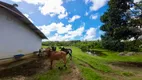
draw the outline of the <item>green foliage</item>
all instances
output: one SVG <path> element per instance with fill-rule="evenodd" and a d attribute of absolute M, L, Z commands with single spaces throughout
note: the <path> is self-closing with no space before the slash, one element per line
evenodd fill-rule
<path fill-rule="evenodd" d="M 131 72 L 122 72 L 122 75 L 127 76 L 133 76 L 135 75 Z"/>
<path fill-rule="evenodd" d="M 77 47 L 79 47 L 82 51 L 86 52 L 85 51 L 96 48 L 102 48 L 102 41 L 98 40 L 99 41 L 85 41 L 79 42 L 73 45 Z"/>
<path fill-rule="evenodd" d="M 73 53 L 74 51 L 73 55 L 74 53 L 73 57 L 74 57 L 79 60 L 80 60 L 88 64 L 90 64 L 90 67 L 91 65 L 94 69 L 104 72 L 111 72 L 111 71 L 110 67 L 103 63 L 106 62 L 102 59 L 98 59 L 98 58 L 91 55 L 86 54 L 79 49 L 75 47 L 72 47 L 73 51 L 74 49 Z"/>
<path fill-rule="evenodd" d="M 127 62 L 141 62 L 142 60 L 142 55 L 128 56 L 118 56 L 118 52 L 109 51 L 104 49 L 93 49 L 96 51 L 101 51 L 102 53 L 108 55 L 105 57 L 93 56 L 85 53 L 80 50 L 79 48 L 75 47 L 71 47 L 73 51 L 73 62 L 66 63 L 68 64 L 68 66 L 72 64 L 70 63 L 72 63 L 76 64 L 78 68 L 82 78 L 86 80 L 118 80 L 118 77 L 123 78 L 121 77 L 125 77 L 124 80 L 127 80 L 129 78 L 135 78 L 132 80 L 136 80 L 137 76 L 134 75 L 141 75 L 138 73 L 136 74 L 134 73 L 138 71 L 137 66 L 134 72 L 129 71 L 122 69 L 120 69 L 116 67 L 115 69 L 110 67 L 109 64 L 111 62 L 120 62 L 118 61 Z M 33 80 L 59 80 L 63 79 L 61 77 L 65 75 L 63 74 L 67 74 L 68 76 L 71 76 L 67 73 L 71 73 L 72 71 L 73 70 L 69 67 L 66 69 L 68 70 L 63 70 L 59 71 L 57 67 L 62 66 L 62 61 L 60 62 L 57 61 L 56 68 L 52 69 L 54 70 L 49 70 L 44 73 L 39 73 L 38 76 L 37 74 Z M 137 79 L 137 80 L 141 80 L 141 77 Z M 86 65 L 81 65 L 84 64 Z M 122 68 L 121 66 L 120 68 Z"/>
<path fill-rule="evenodd" d="M 118 52 L 115 52 L 102 49 L 93 49 L 96 51 L 100 51 L 108 56 L 104 57 L 94 56 L 92 56 L 88 54 L 86 54 L 79 49 L 75 47 L 72 47 L 73 51 L 74 62 L 78 65 L 78 69 L 79 68 L 83 78 L 86 80 L 118 80 L 118 76 L 123 79 L 122 77 L 125 77 L 124 80 L 127 80 L 127 78 L 133 78 L 131 77 L 135 78 L 134 77 L 136 78 L 137 76 L 135 77 L 135 72 L 130 72 L 132 71 L 123 70 L 126 68 L 121 67 L 119 67 L 124 69 L 119 69 L 118 67 L 114 68 L 110 67 L 108 63 L 113 62 L 141 62 L 142 60 L 142 55 L 128 56 L 118 56 Z M 136 66 L 136 69 L 132 68 L 135 70 L 133 71 L 138 71 Z M 138 80 L 142 80 L 140 79 L 142 78 L 138 79 Z M 127 66 L 128 68 L 130 67 L 128 66 Z"/>
<path fill-rule="evenodd" d="M 128 51 L 136 51 L 137 52 L 141 50 L 141 47 L 142 41 L 138 40 L 133 40 L 135 41 L 128 41 L 124 42 L 125 46 L 125 50 Z"/>
<path fill-rule="evenodd" d="M 59 70 L 55 69 L 53 70 L 49 70 L 47 73 L 43 74 L 37 75 L 36 80 L 60 80 L 60 74 Z"/>
<path fill-rule="evenodd" d="M 115 40 L 110 37 L 104 36 L 102 36 L 102 42 L 103 48 L 115 51 L 124 51 L 124 44 L 118 40 Z"/>
<path fill-rule="evenodd" d="M 42 45 L 47 46 L 71 46 L 81 41 L 77 40 L 73 40 L 75 41 L 47 41 L 42 43 Z"/>
<path fill-rule="evenodd" d="M 99 41 L 80 41 L 76 40 L 78 41 L 59 41 L 61 42 L 57 41 L 51 41 L 43 42 L 42 44 L 45 46 L 74 46 L 79 47 L 82 51 L 86 51 L 90 49 L 98 48 L 102 48 L 102 44 L 101 41 L 97 40 Z"/>
<path fill-rule="evenodd" d="M 132 3 L 128 4 L 130 0 L 110 0 L 108 4 L 109 6 L 108 10 L 104 13 L 105 14 L 101 16 L 101 20 L 104 24 L 100 27 L 101 30 L 105 32 L 105 33 L 102 37 L 102 44 L 103 48 L 116 51 L 125 51 L 123 50 L 132 51 L 139 51 L 139 44 L 131 42 L 125 43 L 120 41 L 123 40 L 127 40 L 134 37 L 137 42 L 137 38 L 138 39 L 141 34 L 142 36 L 142 32 L 139 27 L 137 26 L 142 27 L 142 17 L 139 16 L 140 15 L 142 16 L 142 14 L 136 11 L 140 11 L 139 9 L 135 9 L 135 11 L 130 13 L 128 10 L 130 10 L 130 5 L 133 5 L 131 4 Z M 135 4 L 135 5 L 139 4 L 137 5 L 141 6 L 142 2 Z M 133 17 L 132 19 L 132 14 L 134 15 L 135 19 Z"/>
<path fill-rule="evenodd" d="M 82 73 L 83 73 L 83 75 L 85 78 L 85 80 L 95 80 L 93 79 L 98 80 L 102 80 L 101 76 L 99 75 L 95 72 L 93 72 L 95 71 L 90 68 L 85 67 L 81 66 L 80 68 Z"/>
<path fill-rule="evenodd" d="M 125 16 L 125 12 L 129 9 L 129 5 L 127 5 L 127 2 L 130 0 L 116 0 L 118 1 L 114 0 L 110 0 L 108 4 L 109 5 L 109 9 L 104 14 L 101 18 L 101 21 L 104 23 L 102 27 L 101 25 L 101 30 L 105 31 L 106 32 L 105 34 L 110 36 L 111 37 L 118 39 L 126 39 L 126 38 L 129 34 L 125 32 L 128 32 L 128 29 L 126 29 L 127 27 L 126 28 L 127 22 L 127 16 Z M 124 32 L 125 34 L 125 35 L 123 34 Z M 123 33 L 122 31 L 123 29 Z"/>

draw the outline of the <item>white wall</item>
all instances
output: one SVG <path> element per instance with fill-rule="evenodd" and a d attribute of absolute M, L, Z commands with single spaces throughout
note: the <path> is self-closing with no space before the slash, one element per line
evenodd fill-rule
<path fill-rule="evenodd" d="M 6 58 L 11 57 L 16 54 L 22 53 L 24 54 L 39 50 L 39 49 L 41 46 L 41 38 L 38 36 L 24 24 L 8 12 L 5 10 L 1 8 L 0 9 L 0 59 L 2 58 Z"/>

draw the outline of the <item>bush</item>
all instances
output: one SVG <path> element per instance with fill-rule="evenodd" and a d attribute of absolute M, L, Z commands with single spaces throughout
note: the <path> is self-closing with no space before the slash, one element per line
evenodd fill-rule
<path fill-rule="evenodd" d="M 123 43 L 125 43 L 125 50 L 130 51 L 135 51 L 136 52 L 141 51 L 141 49 L 140 45 L 142 44 L 141 41 L 137 40 L 133 41 L 129 41 Z"/>
<path fill-rule="evenodd" d="M 142 43 L 142 41 L 138 40 L 130 41 L 120 42 L 120 40 L 115 40 L 111 37 L 104 36 L 106 37 L 102 36 L 102 44 L 103 48 L 110 50 L 117 51 L 133 51 L 137 52 L 141 50 L 140 46 Z"/>
<path fill-rule="evenodd" d="M 124 43 L 120 42 L 119 40 L 115 40 L 111 38 L 107 37 L 103 37 L 102 40 L 102 44 L 103 48 L 114 51 L 124 51 Z"/>

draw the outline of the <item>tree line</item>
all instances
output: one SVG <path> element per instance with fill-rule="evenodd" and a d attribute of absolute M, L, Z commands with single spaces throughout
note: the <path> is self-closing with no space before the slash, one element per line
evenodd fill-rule
<path fill-rule="evenodd" d="M 73 41 L 47 41 L 42 43 L 43 46 L 60 46 L 58 47 L 65 46 L 75 46 L 79 48 L 83 51 L 85 52 L 91 49 L 106 49 L 104 46 L 103 44 L 104 44 L 102 40 L 92 41 L 85 41 L 75 40 Z M 122 43 L 126 46 L 122 46 L 122 45 L 119 47 L 123 48 L 123 51 L 141 51 L 142 50 L 142 46 L 136 47 L 135 48 L 133 44 L 136 42 L 132 41 L 126 41 Z M 136 45 L 139 45 L 141 43 L 142 43 L 142 42 L 139 42 L 137 40 Z M 106 48 L 110 50 L 112 50 L 111 46 L 110 48 Z M 112 46 L 115 48 L 116 46 L 117 45 Z M 112 49 L 114 50 L 112 51 L 118 51 L 116 50 Z M 109 44 L 108 42 L 107 44 Z"/>

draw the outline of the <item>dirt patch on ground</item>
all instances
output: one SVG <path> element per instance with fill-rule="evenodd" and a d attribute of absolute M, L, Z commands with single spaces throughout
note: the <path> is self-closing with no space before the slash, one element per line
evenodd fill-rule
<path fill-rule="evenodd" d="M 67 74 L 65 74 L 61 76 L 61 80 L 83 80 L 83 78 L 81 78 L 81 76 L 78 68 L 77 68 L 73 62 L 72 61 L 69 68 L 71 68 L 71 72 Z"/>
<path fill-rule="evenodd" d="M 13 65 L 12 64 L 7 66 L 6 65 L 2 66 L 1 65 L 1 69 L 3 67 L 5 67 L 5 69 L 0 70 L 0 80 L 2 80 L 6 78 L 10 78 L 9 80 L 12 80 L 10 79 L 15 80 L 25 80 L 25 78 L 33 75 L 44 71 L 49 69 L 48 66 L 49 68 L 49 63 L 46 61 L 48 60 L 42 59 L 37 58 L 35 59 L 32 60 L 32 58 L 30 61 L 26 61 L 28 62 L 17 66 L 11 67 L 9 67 Z M 7 80 L 9 79 L 5 79 Z"/>
<path fill-rule="evenodd" d="M 3 65 L 0 65 L 0 80 L 35 80 L 35 78 L 33 76 L 37 74 L 41 74 L 47 72 L 48 72 L 50 64 L 50 62 L 46 59 L 41 59 L 37 58 L 31 59 L 31 58 L 27 60 L 22 60 L 15 62 Z M 78 69 L 72 61 L 68 63 L 70 64 L 69 65 L 68 68 L 72 70 L 70 72 L 66 74 L 62 74 L 61 76 L 61 80 L 83 80 L 80 75 L 80 73 Z M 56 63 L 56 62 L 57 61 L 53 62 Z M 25 61 L 27 62 L 24 62 Z"/>
<path fill-rule="evenodd" d="M 114 65 L 119 66 L 132 67 L 142 67 L 142 62 L 113 62 L 110 64 Z"/>
<path fill-rule="evenodd" d="M 125 76 L 125 80 L 142 80 L 142 69 L 141 66 L 139 65 L 139 63 L 135 63 L 133 64 L 133 62 L 132 63 L 130 62 L 130 63 L 124 63 L 122 64 L 122 63 L 121 64 L 120 63 L 119 64 L 116 62 L 112 64 L 109 64 L 109 65 L 113 70 L 115 70 L 115 71 L 119 72 L 119 75 L 120 73 L 124 76 Z M 131 63 L 131 64 L 130 63 Z M 141 64 L 141 63 L 140 63 Z"/>

